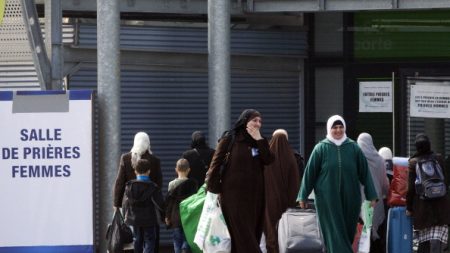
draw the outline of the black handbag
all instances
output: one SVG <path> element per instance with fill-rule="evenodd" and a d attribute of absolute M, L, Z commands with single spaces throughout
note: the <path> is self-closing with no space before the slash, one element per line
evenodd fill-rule
<path fill-rule="evenodd" d="M 122 215 L 119 209 L 117 209 L 114 214 L 113 219 L 111 224 L 108 224 L 107 232 L 106 235 L 108 250 L 109 253 L 119 253 L 123 252 L 123 248 L 124 244 L 127 244 L 133 242 L 133 234 L 131 228 L 125 223 Z"/>
<path fill-rule="evenodd" d="M 223 173 L 224 173 L 229 161 L 230 161 L 232 147 L 234 143 L 235 139 L 235 135 L 234 131 L 232 132 L 226 132 L 224 133 L 222 138 L 231 138 L 229 144 L 228 142 L 227 151 L 225 157 L 220 166 L 220 168 L 212 171 L 208 172 L 207 179 L 207 190 L 213 193 L 217 194 L 221 192 L 221 180 Z"/>

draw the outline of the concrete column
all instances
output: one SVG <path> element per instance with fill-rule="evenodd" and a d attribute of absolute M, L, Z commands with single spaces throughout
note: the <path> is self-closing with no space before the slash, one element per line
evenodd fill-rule
<path fill-rule="evenodd" d="M 230 126 L 230 99 L 231 95 L 230 88 L 230 0 L 208 0 L 208 46 L 209 100 L 209 141 L 211 144 L 216 142 L 221 135 L 223 131 L 227 130 Z"/>
<path fill-rule="evenodd" d="M 121 146 L 120 139 L 121 134 L 120 129 L 121 122 L 120 118 L 121 114 L 120 109 L 120 52 L 119 43 L 120 19 L 119 0 L 97 0 L 97 55 L 98 89 L 99 123 L 99 185 L 100 189 L 99 204 L 99 228 L 100 252 L 106 252 L 106 242 L 104 239 L 108 222 L 112 219 L 113 204 L 112 199 L 112 188 L 116 175 L 121 152 L 120 147 Z"/>

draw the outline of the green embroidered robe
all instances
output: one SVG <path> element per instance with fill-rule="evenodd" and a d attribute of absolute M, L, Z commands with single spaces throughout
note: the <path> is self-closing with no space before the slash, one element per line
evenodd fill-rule
<path fill-rule="evenodd" d="M 323 236 L 327 247 L 327 253 L 351 253 L 354 236 L 362 202 L 361 189 L 362 184 L 367 201 L 368 200 L 375 200 L 377 196 L 365 157 L 358 145 L 351 139 L 347 138 L 339 147 L 327 139 L 323 140 L 316 145 L 306 166 L 305 171 L 297 201 L 305 201 L 313 189 L 315 194 L 315 203 Z"/>

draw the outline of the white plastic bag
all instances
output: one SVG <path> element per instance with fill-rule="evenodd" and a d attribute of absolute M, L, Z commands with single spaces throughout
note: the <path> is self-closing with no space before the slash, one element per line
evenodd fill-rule
<path fill-rule="evenodd" d="M 365 232 L 363 228 L 363 230 L 358 244 L 358 252 L 361 253 L 369 253 L 370 251 L 370 245 L 371 229 L 366 229 Z"/>
<path fill-rule="evenodd" d="M 227 253 L 231 252 L 231 239 L 220 207 L 213 212 L 210 227 L 206 235 L 206 239 L 204 244 L 203 253 Z"/>
<path fill-rule="evenodd" d="M 372 227 L 373 211 L 373 207 L 371 207 L 371 202 L 369 201 L 364 201 L 362 205 L 361 211 L 361 215 L 364 222 L 364 224 L 361 235 L 358 245 L 358 252 L 361 253 L 368 253 L 370 252 L 371 232 Z"/>
<path fill-rule="evenodd" d="M 207 192 L 204 205 L 202 211 L 194 240 L 194 243 L 205 253 L 227 253 L 231 252 L 231 240 L 228 229 L 225 222 L 222 211 L 218 202 L 218 195 L 210 192 Z"/>

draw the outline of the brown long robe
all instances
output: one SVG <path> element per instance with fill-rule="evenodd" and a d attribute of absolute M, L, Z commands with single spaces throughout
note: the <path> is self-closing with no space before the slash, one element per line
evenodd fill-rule
<path fill-rule="evenodd" d="M 265 195 L 266 199 L 264 233 L 266 237 L 266 247 L 268 253 L 279 253 L 278 238 L 278 234 L 276 228 L 277 223 L 288 207 L 294 207 L 296 204 L 296 199 L 300 184 L 300 179 L 297 160 L 292 149 L 289 144 L 285 134 L 275 134 L 270 142 L 270 149 L 275 157 L 274 162 L 266 166 L 264 173 L 265 181 Z"/>
<path fill-rule="evenodd" d="M 133 168 L 131 164 L 131 152 L 127 152 L 129 153 L 122 154 L 119 167 L 117 176 L 115 182 L 113 192 L 113 205 L 116 207 L 121 207 L 122 205 L 123 196 L 125 189 L 125 183 L 131 180 L 136 179 L 136 175 Z M 162 185 L 162 174 L 161 170 L 160 159 L 154 155 L 145 152 L 140 159 L 147 159 L 150 163 L 150 174 L 149 176 L 152 181 L 157 184 L 158 188 L 161 189 Z"/>
<path fill-rule="evenodd" d="M 265 164 L 269 164 L 273 160 L 273 156 L 270 151 L 268 142 L 265 138 L 257 141 L 248 141 L 249 136 L 246 136 L 242 131 L 237 133 L 231 152 L 230 160 L 226 169 L 222 176 L 221 197 L 222 210 L 231 236 L 232 248 L 231 253 L 260 253 L 259 243 L 263 228 L 264 214 L 264 177 L 263 172 Z M 220 170 L 220 166 L 224 159 L 231 138 L 223 138 L 218 145 L 210 167 L 210 171 Z M 258 155 L 252 157 L 252 148 L 258 148 Z"/>

